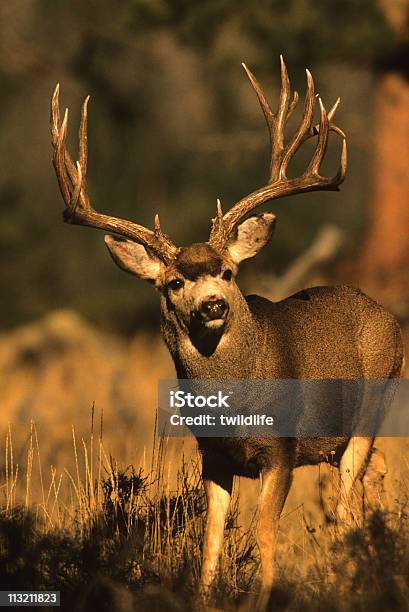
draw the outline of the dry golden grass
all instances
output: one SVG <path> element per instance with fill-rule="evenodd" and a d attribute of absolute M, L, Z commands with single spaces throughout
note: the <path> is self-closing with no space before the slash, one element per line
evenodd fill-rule
<path fill-rule="evenodd" d="M 151 455 L 143 454 L 143 465 L 121 466 L 108 454 L 96 418 L 86 439 L 79 439 L 73 427 L 70 439 L 73 469 L 44 465 L 41 445 L 34 422 L 30 426 L 26 455 L 22 463 L 16 463 L 12 427 L 6 432 L 0 489 L 3 495 L 0 517 L 0 564 L 8 570 L 0 581 L 0 587 L 9 588 L 12 580 L 16 588 L 59 588 L 71 608 L 93 610 L 94 588 L 100 591 L 102 583 L 112 609 L 129 610 L 148 609 L 154 601 L 166 610 L 196 609 L 195 592 L 200 571 L 205 505 L 198 458 L 180 455 L 178 461 L 168 459 L 169 440 L 156 438 Z M 386 553 L 395 555 L 388 562 L 393 575 L 388 578 L 398 590 L 400 604 L 406 602 L 409 582 L 408 478 L 408 441 L 386 440 L 383 447 L 391 461 L 385 500 L 378 515 L 357 516 L 354 528 L 343 540 L 325 517 L 320 497 L 326 496 L 329 482 L 335 483 L 336 471 L 328 465 L 315 470 L 299 470 L 281 520 L 278 553 L 279 578 L 270 609 L 295 609 L 308 604 L 307 609 L 319 609 L 313 602 L 332 602 L 329 609 L 350 610 L 342 599 L 334 603 L 334 596 L 342 587 L 345 597 L 355 597 L 354 584 L 360 580 L 361 600 L 366 602 L 371 579 L 366 574 L 379 566 Z M 253 502 L 256 483 L 244 480 L 236 483 L 231 511 L 226 524 L 226 535 L 214 600 L 223 609 L 239 609 L 256 595 L 258 556 L 255 544 Z M 12 555 L 14 547 L 7 543 L 17 532 L 21 538 L 18 564 Z M 93 586 L 82 608 L 76 599 L 90 580 Z M 35 555 L 40 574 L 33 577 L 28 568 Z M 57 575 L 53 570 L 62 552 L 66 551 Z M 90 568 L 84 569 L 84 554 L 87 564 L 89 551 L 94 555 Z M 171 487 L 171 469 L 176 473 Z M 400 574 L 401 563 L 407 563 Z"/>
<path fill-rule="evenodd" d="M 31 423 L 25 460 L 23 464 L 16 463 L 11 426 L 6 432 L 4 462 L 1 467 L 2 479 L 0 486 L 3 496 L 0 513 L 4 525 L 25 516 L 31 518 L 33 528 L 43 535 L 59 535 L 77 540 L 94 543 L 94 538 L 103 538 L 106 546 L 119 545 L 125 540 L 134 545 L 136 550 L 127 551 L 132 570 L 128 579 L 131 583 L 162 582 L 169 585 L 184 572 L 189 592 L 193 594 L 200 570 L 205 507 L 205 498 L 200 475 L 199 458 L 196 456 L 187 461 L 182 454 L 174 470 L 174 488 L 170 487 L 170 462 L 167 456 L 169 440 L 155 438 L 150 456 L 144 455 L 144 465 L 121 467 L 105 450 L 100 430 L 97 434 L 92 427 L 87 440 L 79 440 L 73 427 L 71 442 L 74 470 L 43 465 L 41 449 L 35 424 Z M 243 568 L 255 564 L 253 529 L 244 530 L 237 525 L 239 496 L 236 490 L 226 527 L 226 544 L 221 561 L 220 580 L 231 597 L 244 588 L 241 584 Z M 0 551 L 4 553 L 4 545 L 0 528 Z M 252 573 L 248 571 L 245 575 L 249 587 Z M 35 488 L 39 493 L 33 496 Z"/>
<path fill-rule="evenodd" d="M 205 505 L 195 441 L 157 439 L 154 435 L 157 379 L 174 376 L 169 358 L 159 339 L 140 336 L 127 344 L 98 333 L 71 313 L 56 313 L 41 322 L 3 337 L 0 342 L 2 410 L 0 418 L 0 494 L 3 500 L 0 515 L 0 561 L 7 570 L 5 576 L 19 588 L 44 585 L 60 587 L 72 609 L 105 609 L 90 605 L 89 593 L 103 592 L 112 609 L 195 609 L 194 593 L 199 573 Z M 382 514 L 365 522 L 358 513 L 352 536 L 340 540 L 323 511 L 331 512 L 331 500 L 337 493 L 337 470 L 328 465 L 298 469 L 281 519 L 278 552 L 279 580 L 270 609 L 379 609 L 380 602 L 371 591 L 372 580 L 379 580 L 388 593 L 395 589 L 398 599 L 394 609 L 407 609 L 409 582 L 409 535 L 406 525 L 409 494 L 409 440 L 395 438 L 379 440 L 377 446 L 385 452 L 389 471 L 385 479 L 386 494 L 381 505 Z M 253 533 L 259 482 L 237 478 L 214 601 L 223 609 L 236 609 L 255 591 L 258 557 Z M 18 564 L 10 562 L 6 535 L 10 533 L 17 539 L 24 533 Z M 383 577 L 374 576 L 386 550 L 393 558 L 387 586 Z M 38 553 L 42 575 L 18 572 L 16 567 L 28 567 Z M 57 574 L 53 570 L 59 558 L 65 559 Z M 78 592 L 88 592 L 83 603 L 78 601 Z M 369 568 L 361 575 L 358 564 Z M 335 595 L 342 592 L 344 599 L 334 600 Z"/>

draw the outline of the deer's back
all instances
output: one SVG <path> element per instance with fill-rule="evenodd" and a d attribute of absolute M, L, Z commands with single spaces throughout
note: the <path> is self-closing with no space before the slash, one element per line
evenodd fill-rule
<path fill-rule="evenodd" d="M 317 287 L 304 290 L 278 303 L 274 303 L 257 296 L 247 296 L 247 301 L 258 327 L 258 346 L 262 345 L 263 349 L 259 351 L 258 374 L 259 378 L 305 378 L 310 379 L 333 378 L 353 378 L 382 379 L 399 375 L 403 357 L 403 346 L 399 327 L 395 318 L 381 306 L 358 289 L 347 286 Z"/>

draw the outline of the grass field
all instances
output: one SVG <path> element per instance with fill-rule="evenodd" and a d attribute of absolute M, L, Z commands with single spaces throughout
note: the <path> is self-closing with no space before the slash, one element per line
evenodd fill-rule
<path fill-rule="evenodd" d="M 34 423 L 30 426 L 25 462 L 16 464 L 11 427 L 7 432 L 1 486 L 3 501 L 0 516 L 0 589 L 41 589 L 60 590 L 64 609 L 96 610 L 197 610 L 195 595 L 199 574 L 205 512 L 205 501 L 200 474 L 199 458 L 192 452 L 189 458 L 180 453 L 178 462 L 168 440 L 158 440 L 142 465 L 120 466 L 107 453 L 95 421 L 87 440 L 78 439 L 73 428 L 71 440 L 74 470 L 43 465 L 41 446 Z M 330 514 L 336 471 L 329 466 L 299 470 L 281 520 L 278 553 L 278 582 L 271 599 L 270 610 L 408 610 L 409 580 L 408 443 L 404 440 L 380 440 L 389 460 L 390 470 L 386 480 L 386 492 L 380 511 L 356 517 L 354 527 L 340 536 L 325 516 L 324 509 Z M 223 610 L 249 609 L 257 587 L 258 556 L 254 532 L 254 491 L 258 483 L 243 480 L 236 483 L 232 508 L 226 524 L 226 536 L 218 580 L 214 590 L 212 605 Z"/>

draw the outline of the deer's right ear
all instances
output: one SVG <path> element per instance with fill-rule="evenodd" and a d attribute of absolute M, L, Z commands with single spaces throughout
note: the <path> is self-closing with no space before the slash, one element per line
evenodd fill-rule
<path fill-rule="evenodd" d="M 236 237 L 231 239 L 228 245 L 228 251 L 234 263 L 238 264 L 245 259 L 255 256 L 269 241 L 273 235 L 276 218 L 274 214 L 270 213 L 264 213 L 250 217 L 238 226 Z"/>
<path fill-rule="evenodd" d="M 161 260 L 147 251 L 143 246 L 132 241 L 111 236 L 107 234 L 104 238 L 106 245 L 114 261 L 121 269 L 134 275 L 142 279 L 155 283 L 160 279 L 163 270 L 165 266 Z"/>

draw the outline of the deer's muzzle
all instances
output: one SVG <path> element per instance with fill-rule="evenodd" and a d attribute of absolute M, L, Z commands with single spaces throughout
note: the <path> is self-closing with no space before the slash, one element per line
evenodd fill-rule
<path fill-rule="evenodd" d="M 214 321 L 224 321 L 226 318 L 228 313 L 229 307 L 228 303 L 222 299 L 211 299 L 202 302 L 199 311 L 197 312 L 197 316 L 202 322 L 206 323 Z"/>

